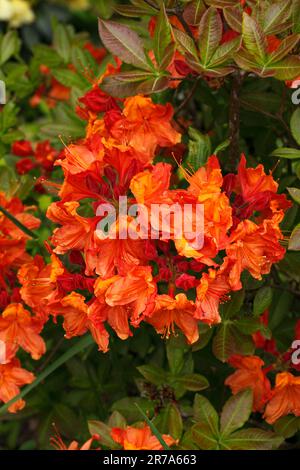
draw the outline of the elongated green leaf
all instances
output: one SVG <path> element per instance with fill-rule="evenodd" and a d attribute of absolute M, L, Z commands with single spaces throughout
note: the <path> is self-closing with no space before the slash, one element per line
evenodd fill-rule
<path fill-rule="evenodd" d="M 147 59 L 144 51 L 143 44 L 137 33 L 133 31 L 125 25 L 110 21 L 104 21 L 99 18 L 99 32 L 101 40 L 107 49 L 113 54 L 119 57 L 121 60 L 138 68 L 149 71 L 153 70 Z"/>
<path fill-rule="evenodd" d="M 300 417 L 299 417 L 292 415 L 288 415 L 278 419 L 274 425 L 274 429 L 276 433 L 283 437 L 287 439 L 293 436 L 299 429 L 300 431 Z"/>
<path fill-rule="evenodd" d="M 298 144 L 299 146 L 300 144 L 300 108 L 297 108 L 292 115 L 290 124 L 291 130 L 292 133 L 294 138 Z"/>
<path fill-rule="evenodd" d="M 259 429 L 255 428 L 248 428 L 236 432 L 232 434 L 227 438 L 221 441 L 221 448 L 225 448 L 227 450 L 272 450 L 276 449 L 281 445 L 284 440 L 282 437 L 278 436 L 272 432 Z"/>
<path fill-rule="evenodd" d="M 202 17 L 200 22 L 199 29 L 199 39 L 198 43 L 200 54 L 201 61 L 204 66 L 208 65 L 217 48 L 220 43 L 222 36 L 222 21 L 219 13 L 217 9 L 210 7 Z"/>
<path fill-rule="evenodd" d="M 175 403 L 171 403 L 168 407 L 167 414 L 168 412 L 168 433 L 175 439 L 180 439 L 182 434 L 183 428 L 183 424 L 182 417 L 180 411 L 178 407 Z"/>
<path fill-rule="evenodd" d="M 218 440 L 215 436 L 211 434 L 211 430 L 210 429 L 206 424 L 198 423 L 191 428 L 193 442 L 202 450 L 216 450 L 218 447 Z"/>
<path fill-rule="evenodd" d="M 166 374 L 164 370 L 156 366 L 152 365 L 146 365 L 142 366 L 136 368 L 143 376 L 147 381 L 156 385 L 160 385 L 166 383 Z"/>
<path fill-rule="evenodd" d="M 171 28 L 167 14 L 165 8 L 164 3 L 162 3 L 160 12 L 158 16 L 154 34 L 154 52 L 155 56 L 158 66 L 162 63 L 165 55 L 166 50 L 169 45 L 171 41 Z"/>
<path fill-rule="evenodd" d="M 256 59 L 260 61 L 260 63 L 264 63 L 266 58 L 267 43 L 264 35 L 262 31 L 260 26 L 257 21 L 246 13 L 244 13 L 243 16 L 242 32 L 244 44 L 246 48 Z"/>
<path fill-rule="evenodd" d="M 193 409 L 194 413 L 193 415 L 195 420 L 200 423 L 205 425 L 209 430 L 211 435 L 217 437 L 219 433 L 219 419 L 218 415 L 216 411 L 207 398 L 201 395 L 196 394 L 194 401 Z"/>
<path fill-rule="evenodd" d="M 186 390 L 193 391 L 200 391 L 209 387 L 209 383 L 207 379 L 203 376 L 199 374 L 193 373 L 195 374 L 188 374 L 184 375 L 181 377 L 176 378 L 176 383 L 177 383 L 183 386 Z"/>
<path fill-rule="evenodd" d="M 198 56 L 197 49 L 194 42 L 192 38 L 187 34 L 186 33 L 174 28 L 173 31 L 174 36 L 179 49 L 183 54 L 187 54 L 186 53 L 190 55 L 196 59 L 198 59 Z"/>
<path fill-rule="evenodd" d="M 272 52 L 268 61 L 267 60 L 268 67 L 272 68 L 272 63 L 277 63 L 277 62 L 282 60 L 298 43 L 300 38 L 300 34 L 293 34 L 283 39 L 281 43 L 277 49 L 273 52 Z"/>
<path fill-rule="evenodd" d="M 210 62 L 209 67 L 217 67 L 223 65 L 227 62 L 232 59 L 235 53 L 239 50 L 241 46 L 242 38 L 238 37 L 219 46 L 216 50 Z"/>
<path fill-rule="evenodd" d="M 291 4 L 290 0 L 283 0 L 279 1 L 273 2 L 268 7 L 264 8 L 263 15 L 263 23 L 262 25 L 264 33 L 271 35 L 277 34 L 287 29 L 286 23 L 289 19 L 291 14 Z"/>
<path fill-rule="evenodd" d="M 112 439 L 111 434 L 111 427 L 102 422 L 95 420 L 91 420 L 89 421 L 88 422 L 88 428 L 91 435 L 98 434 L 101 440 L 102 444 L 110 449 L 115 450 L 113 449 L 118 449 L 121 447 Z"/>
<path fill-rule="evenodd" d="M 21 392 L 11 400 L 5 404 L 0 408 L 0 415 L 4 414 L 8 409 L 11 405 L 20 399 L 24 398 L 30 392 L 34 389 L 43 381 L 56 370 L 75 355 L 94 343 L 93 339 L 90 335 L 86 335 L 79 340 L 54 362 L 45 369 L 35 380 L 35 381 L 23 388 Z"/>
<path fill-rule="evenodd" d="M 229 436 L 230 434 L 243 426 L 249 418 L 251 413 L 253 401 L 253 394 L 251 390 L 247 389 L 237 394 L 232 396 L 225 404 L 222 411 L 221 416 L 220 425 L 221 423 L 221 433 L 222 437 Z"/>
<path fill-rule="evenodd" d="M 290 238 L 289 241 L 288 249 L 291 250 L 296 251 L 300 251 L 300 224 L 298 224 L 293 230 Z"/>
<path fill-rule="evenodd" d="M 300 159 L 300 150 L 295 149 L 293 148 L 289 148 L 284 147 L 276 149 L 272 152 L 271 156 L 279 158 L 291 159 L 292 160 L 296 159 Z"/>
<path fill-rule="evenodd" d="M 275 77 L 279 80 L 291 80 L 297 78 L 300 74 L 300 57 L 293 55 L 294 56 L 289 56 L 278 62 L 272 64 L 270 67 L 275 73 L 274 72 Z"/>
<path fill-rule="evenodd" d="M 255 296 L 253 304 L 253 315 L 256 317 L 260 316 L 270 305 L 272 301 L 273 296 L 273 292 L 271 287 L 261 287 L 263 288 L 259 289 Z"/>

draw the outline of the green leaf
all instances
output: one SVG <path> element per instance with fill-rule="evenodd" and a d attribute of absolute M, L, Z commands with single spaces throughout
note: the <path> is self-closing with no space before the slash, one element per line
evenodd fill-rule
<path fill-rule="evenodd" d="M 272 68 L 272 63 L 275 63 L 283 59 L 298 43 L 300 38 L 299 34 L 294 34 L 284 38 L 281 42 L 281 43 L 277 49 L 270 54 L 269 59 L 267 62 L 268 67 Z"/>
<path fill-rule="evenodd" d="M 240 49 L 241 45 L 242 38 L 241 37 L 237 37 L 232 40 L 225 43 L 219 46 L 218 47 L 215 52 L 209 64 L 209 67 L 217 67 L 226 64 L 229 60 L 233 58 L 235 53 Z"/>
<path fill-rule="evenodd" d="M 70 88 L 74 87 L 79 89 L 82 90 L 88 89 L 90 85 L 89 81 L 82 75 L 75 72 L 71 70 L 65 69 L 60 69 L 58 70 L 53 70 L 53 76 L 63 85 Z"/>
<path fill-rule="evenodd" d="M 134 422 L 140 420 L 140 413 L 135 405 L 138 404 L 140 408 L 144 410 L 144 412 L 151 416 L 153 415 L 154 411 L 154 403 L 146 398 L 138 397 L 125 397 L 113 403 L 112 408 L 111 406 L 112 411 L 118 411 L 125 417 L 128 422 Z"/>
<path fill-rule="evenodd" d="M 275 296 L 270 309 L 269 320 L 268 326 L 272 331 L 279 326 L 284 319 L 288 313 L 294 298 L 293 294 L 284 290 L 279 296 Z"/>
<path fill-rule="evenodd" d="M 147 381 L 156 385 L 161 385 L 165 383 L 166 383 L 166 374 L 164 370 L 156 366 L 152 365 L 145 365 L 143 366 L 137 367 L 137 369 L 143 376 Z"/>
<path fill-rule="evenodd" d="M 225 404 L 222 411 L 221 416 L 220 425 L 221 423 L 221 437 L 229 436 L 233 432 L 240 428 L 246 423 L 250 416 L 252 408 L 253 402 L 253 395 L 252 390 L 248 389 L 237 394 L 232 396 Z"/>
<path fill-rule="evenodd" d="M 212 348 L 214 354 L 220 361 L 225 362 L 230 356 L 236 352 L 236 349 L 234 337 L 234 328 L 232 322 L 228 321 L 229 320 L 224 320 L 221 325 L 218 329 L 216 334 L 213 339 Z"/>
<path fill-rule="evenodd" d="M 68 29 L 63 25 L 58 23 L 55 27 L 54 29 L 53 36 L 53 44 L 55 49 L 66 64 L 68 64 L 70 60 L 71 54 L 71 40 L 70 38 Z"/>
<path fill-rule="evenodd" d="M 242 19 L 243 19 L 242 15 L 242 11 L 240 7 L 241 6 L 231 6 L 224 9 L 223 13 L 227 23 L 233 30 L 237 32 L 242 33 Z"/>
<path fill-rule="evenodd" d="M 273 296 L 273 292 L 271 287 L 266 286 L 258 290 L 255 296 L 253 304 L 253 315 L 256 317 L 260 316 L 271 304 Z"/>
<path fill-rule="evenodd" d="M 210 430 L 210 434 L 217 437 L 219 433 L 219 419 L 218 415 L 216 411 L 208 399 L 201 395 L 197 394 L 195 396 L 193 408 L 193 416 L 195 420 L 200 422 L 200 424 L 204 424 Z"/>
<path fill-rule="evenodd" d="M 111 76 L 105 78 L 101 84 L 101 88 L 109 95 L 124 98 L 141 93 L 148 94 L 162 91 L 167 88 L 169 82 L 167 77 L 157 77 L 152 74 L 141 71 L 133 71 L 131 72 L 126 72 Z"/>
<path fill-rule="evenodd" d="M 193 442 L 202 450 L 214 450 L 218 449 L 218 439 L 214 436 L 211 433 L 210 427 L 206 425 L 201 423 L 196 423 L 191 429 Z"/>
<path fill-rule="evenodd" d="M 178 407 L 175 403 L 170 403 L 168 406 L 168 411 L 167 409 L 168 417 L 168 433 L 175 439 L 180 439 L 182 434 L 183 428 L 183 424 L 181 415 L 180 411 Z"/>
<path fill-rule="evenodd" d="M 58 368 L 74 356 L 89 346 L 94 344 L 93 338 L 89 335 L 85 335 L 84 337 L 74 343 L 72 347 L 71 347 L 54 362 L 47 367 L 32 383 L 23 388 L 21 392 L 11 400 L 5 404 L 0 408 L 0 416 L 6 412 L 11 405 L 20 399 L 24 398 L 28 393 L 34 389 L 41 383 Z"/>
<path fill-rule="evenodd" d="M 282 1 L 273 2 L 268 7 L 264 8 L 263 15 L 263 20 L 262 24 L 263 28 L 265 34 L 274 35 L 279 33 L 287 29 L 286 22 L 289 20 L 291 12 L 291 4 L 290 0 L 280 0 Z"/>
<path fill-rule="evenodd" d="M 226 140 L 217 146 L 213 153 L 214 155 L 218 155 L 219 153 L 223 151 L 227 148 L 229 147 L 230 143 L 230 139 L 226 139 Z"/>
<path fill-rule="evenodd" d="M 185 351 L 180 340 L 180 338 L 173 337 L 172 336 L 167 343 L 166 349 L 168 362 L 170 370 L 173 375 L 176 375 L 180 373 L 184 365 L 184 355 Z"/>
<path fill-rule="evenodd" d="M 300 251 L 300 222 L 293 230 L 291 236 L 289 240 L 288 249 L 291 250 L 296 251 Z"/>
<path fill-rule="evenodd" d="M 173 31 L 174 36 L 178 47 L 180 51 L 184 54 L 188 54 L 198 60 L 198 56 L 197 49 L 194 42 L 192 38 L 187 34 L 186 33 L 174 28 Z"/>
<path fill-rule="evenodd" d="M 260 26 L 256 20 L 252 17 L 246 13 L 244 13 L 243 16 L 242 33 L 244 44 L 246 48 L 260 63 L 264 63 L 266 58 L 267 43 L 262 30 Z"/>
<path fill-rule="evenodd" d="M 228 450 L 272 450 L 277 449 L 281 445 L 284 440 L 283 438 L 269 431 L 265 431 L 260 429 L 254 428 L 248 428 L 235 432 L 225 439 L 221 441 L 221 448 Z"/>
<path fill-rule="evenodd" d="M 14 31 L 8 31 L 2 38 L 0 41 L 0 65 L 1 65 L 8 61 L 13 55 L 17 55 L 19 51 L 21 46 L 21 42 L 16 32 Z"/>
<path fill-rule="evenodd" d="M 198 45 L 200 53 L 201 62 L 205 66 L 209 64 L 217 48 L 221 41 L 222 37 L 222 21 L 219 12 L 214 8 L 210 7 L 202 17 L 200 22 L 199 29 L 199 36 Z"/>
<path fill-rule="evenodd" d="M 286 439 L 290 438 L 300 430 L 300 417 L 299 417 L 292 415 L 288 415 L 278 419 L 274 425 L 274 428 L 275 432 Z"/>
<path fill-rule="evenodd" d="M 157 20 L 154 35 L 154 52 L 155 56 L 158 66 L 163 62 L 165 54 L 167 48 L 171 42 L 171 28 L 168 17 L 166 13 L 165 6 L 162 2 L 160 11 Z"/>
<path fill-rule="evenodd" d="M 188 155 L 186 160 L 186 164 L 189 168 L 193 168 L 194 171 L 197 171 L 200 167 L 204 166 L 208 158 L 211 154 L 211 143 L 210 139 L 208 135 L 202 133 L 196 129 L 191 126 L 188 131 L 189 138 L 188 147 Z"/>
<path fill-rule="evenodd" d="M 259 331 L 266 337 L 269 339 L 271 337 L 271 333 L 269 329 L 262 323 L 260 321 L 258 318 L 249 317 L 245 317 L 240 319 L 235 322 L 235 326 L 243 333 L 247 335 L 251 335 Z"/>
<path fill-rule="evenodd" d="M 209 387 L 209 383 L 207 379 L 203 376 L 199 374 L 193 373 L 195 374 L 187 374 L 176 378 L 176 383 L 177 383 L 183 386 L 186 390 L 193 391 L 200 391 Z"/>
<path fill-rule="evenodd" d="M 290 124 L 291 130 L 292 133 L 294 138 L 298 144 L 299 146 L 300 144 L 300 108 L 297 108 L 294 112 L 291 118 Z"/>
<path fill-rule="evenodd" d="M 291 55 L 280 61 L 275 64 L 270 65 L 271 69 L 275 72 L 275 77 L 279 80 L 292 80 L 296 78 L 300 75 L 300 57 L 295 55 Z"/>
<path fill-rule="evenodd" d="M 95 420 L 91 420 L 89 421 L 88 422 L 88 428 L 91 435 L 97 434 L 100 436 L 102 444 L 112 450 L 118 449 L 121 447 L 112 439 L 111 434 L 111 428 L 103 422 Z"/>
<path fill-rule="evenodd" d="M 101 40 L 107 49 L 114 55 L 120 58 L 121 60 L 138 68 L 149 71 L 154 70 L 154 67 L 150 65 L 149 60 L 147 60 L 144 50 L 142 41 L 136 32 L 132 30 L 125 25 L 116 23 L 111 21 L 104 21 L 99 18 L 99 32 Z"/>
<path fill-rule="evenodd" d="M 277 149 L 272 152 L 271 156 L 279 158 L 283 158 L 293 160 L 300 159 L 300 150 L 299 150 L 292 148 L 291 148 L 282 147 Z"/>
<path fill-rule="evenodd" d="M 110 427 L 117 427 L 123 429 L 127 426 L 126 419 L 125 419 L 122 414 L 117 411 L 113 411 L 108 421 L 109 428 Z"/>

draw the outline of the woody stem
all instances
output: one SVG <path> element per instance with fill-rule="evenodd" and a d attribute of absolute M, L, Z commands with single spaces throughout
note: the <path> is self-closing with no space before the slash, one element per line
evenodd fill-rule
<path fill-rule="evenodd" d="M 239 147 L 240 129 L 240 94 L 243 78 L 238 71 L 233 74 L 232 80 L 230 100 L 229 109 L 229 137 L 230 141 L 228 166 L 230 170 L 235 170 L 237 163 L 239 159 L 240 151 Z"/>

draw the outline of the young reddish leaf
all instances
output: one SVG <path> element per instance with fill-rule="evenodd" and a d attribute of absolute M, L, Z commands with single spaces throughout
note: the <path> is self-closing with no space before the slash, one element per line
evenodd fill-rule
<path fill-rule="evenodd" d="M 133 71 L 131 72 L 125 72 L 110 76 L 104 78 L 103 82 L 101 84 L 101 88 L 108 94 L 112 96 L 121 98 L 134 95 L 138 93 L 138 87 L 144 82 L 154 76 L 150 73 L 146 73 L 142 71 Z"/>
<path fill-rule="evenodd" d="M 278 80 L 292 80 L 300 76 L 300 57 L 295 55 L 291 56 L 289 56 L 284 59 L 281 61 L 271 65 L 270 68 L 275 72 L 274 75 Z"/>
<path fill-rule="evenodd" d="M 199 39 L 198 43 L 200 54 L 201 61 L 203 65 L 207 65 L 210 61 L 217 48 L 221 41 L 223 28 L 222 25 L 222 21 L 219 13 L 216 9 L 211 7 L 206 12 L 202 17 L 200 22 L 199 29 Z"/>
<path fill-rule="evenodd" d="M 229 436 L 233 432 L 240 428 L 246 423 L 250 416 L 252 408 L 253 402 L 253 393 L 249 388 L 229 398 L 229 399 L 225 404 L 222 411 L 220 420 L 222 437 Z"/>
<path fill-rule="evenodd" d="M 188 54 L 198 60 L 198 55 L 196 47 L 194 42 L 192 38 L 187 34 L 177 29 L 173 29 L 173 33 L 179 50 L 184 54 Z"/>
<path fill-rule="evenodd" d="M 240 6 L 236 6 L 232 7 L 228 7 L 224 9 L 223 13 L 227 23 L 233 30 L 237 32 L 242 33 L 242 22 L 243 18 L 242 13 Z"/>
<path fill-rule="evenodd" d="M 246 13 L 244 13 L 243 16 L 242 32 L 244 44 L 246 48 L 259 62 L 264 63 L 266 58 L 266 54 L 267 46 L 266 39 L 262 30 L 260 26 L 257 21 Z"/>
<path fill-rule="evenodd" d="M 104 21 L 99 18 L 99 32 L 101 40 L 107 49 L 114 55 L 118 56 L 123 61 L 136 67 L 149 71 L 153 70 L 145 54 L 142 41 L 135 31 L 133 31 L 125 25 L 110 21 Z"/>
<path fill-rule="evenodd" d="M 272 2 L 268 7 L 264 7 L 263 12 L 263 19 L 262 23 L 263 31 L 267 34 L 277 34 L 287 29 L 288 25 L 287 22 L 291 16 L 291 4 L 290 0 L 280 0 L 282 1 Z"/>
<path fill-rule="evenodd" d="M 203 0 L 193 0 L 192 2 L 188 3 L 188 4 L 185 8 L 183 15 L 185 20 L 189 25 L 193 25 L 194 26 L 199 25 L 202 16 L 206 9 Z"/>
<path fill-rule="evenodd" d="M 238 37 L 234 39 L 219 46 L 213 56 L 210 62 L 209 66 L 212 67 L 217 67 L 227 62 L 234 57 L 234 53 L 235 53 L 239 50 L 241 45 L 242 37 Z"/>

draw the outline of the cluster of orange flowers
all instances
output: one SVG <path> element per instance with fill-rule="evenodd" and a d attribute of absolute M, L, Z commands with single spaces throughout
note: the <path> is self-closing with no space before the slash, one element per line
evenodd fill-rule
<path fill-rule="evenodd" d="M 20 289 L 17 285 L 17 271 L 32 260 L 26 251 L 26 242 L 29 237 L 0 211 L 0 341 L 1 358 L 0 365 L 0 401 L 7 402 L 18 394 L 22 385 L 31 383 L 34 379 L 34 374 L 22 368 L 19 359 L 15 356 L 20 348 L 30 354 L 32 358 L 38 360 L 45 352 L 45 344 L 40 335 L 44 323 L 40 316 L 33 314 L 25 307 L 20 294 Z M 0 206 L 26 227 L 31 230 L 39 227 L 41 221 L 30 214 L 31 207 L 25 207 L 17 197 L 7 199 L 4 194 L 0 192 Z M 25 404 L 24 400 L 19 400 L 10 406 L 9 411 L 15 412 L 23 408 Z"/>

